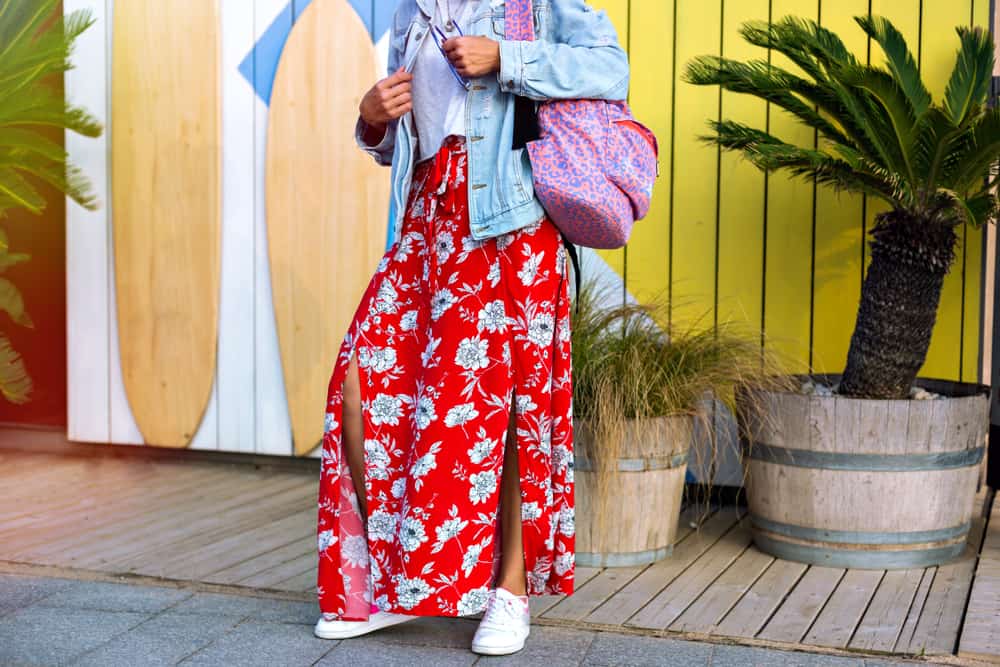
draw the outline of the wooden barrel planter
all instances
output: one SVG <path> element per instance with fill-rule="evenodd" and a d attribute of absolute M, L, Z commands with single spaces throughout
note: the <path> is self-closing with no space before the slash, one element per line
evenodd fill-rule
<path fill-rule="evenodd" d="M 656 418 L 630 425 L 620 443 L 614 460 L 609 462 L 612 474 L 597 472 L 585 453 L 595 450 L 594 434 L 585 420 L 575 419 L 574 436 L 576 455 L 574 466 L 576 513 L 576 564 L 589 567 L 624 567 L 648 564 L 670 555 L 676 536 L 687 465 L 687 458 L 692 436 L 693 420 L 688 417 Z M 598 478 L 601 474 L 608 482 L 601 489 Z"/>
<path fill-rule="evenodd" d="M 760 550 L 784 559 L 837 567 L 879 569 L 926 567 L 957 557 L 964 551 L 970 526 L 989 413 L 989 388 L 978 385 L 927 380 L 918 385 L 943 397 L 926 400 L 877 400 L 763 391 L 752 398 L 765 402 L 765 414 L 753 424 L 744 424 L 750 437 L 746 459 L 749 467 L 748 494 L 753 539 Z M 831 385 L 838 381 L 836 376 L 814 378 Z"/>

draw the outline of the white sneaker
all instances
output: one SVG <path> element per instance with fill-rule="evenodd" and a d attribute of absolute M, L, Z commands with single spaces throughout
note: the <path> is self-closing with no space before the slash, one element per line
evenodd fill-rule
<path fill-rule="evenodd" d="M 370 615 L 368 621 L 327 620 L 321 615 L 314 629 L 315 636 L 324 639 L 346 639 L 361 636 L 375 631 L 384 628 L 403 623 L 418 618 L 414 616 L 402 615 L 380 611 Z"/>
<path fill-rule="evenodd" d="M 516 596 L 505 589 L 499 587 L 490 591 L 486 609 L 472 642 L 471 649 L 474 653 L 486 655 L 508 655 L 521 650 L 530 632 L 530 612 L 526 598 Z"/>

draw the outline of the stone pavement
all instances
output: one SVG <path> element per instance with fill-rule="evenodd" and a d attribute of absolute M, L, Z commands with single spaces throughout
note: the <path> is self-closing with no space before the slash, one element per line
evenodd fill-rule
<path fill-rule="evenodd" d="M 314 639 L 311 630 L 317 615 L 316 603 L 129 583 L 115 583 L 0 573 L 0 664 L 4 667 L 71 665 L 139 667 L 148 665 L 289 666 L 376 665 L 380 667 L 436 665 L 543 665 L 553 667 L 584 665 L 631 666 L 644 665 L 738 667 L 752 666 L 869 667 L 927 663 L 822 655 L 610 633 L 544 625 L 534 627 L 526 649 L 506 658 L 479 658 L 467 649 L 477 622 L 466 619 L 424 618 L 358 639 L 336 642 Z"/>

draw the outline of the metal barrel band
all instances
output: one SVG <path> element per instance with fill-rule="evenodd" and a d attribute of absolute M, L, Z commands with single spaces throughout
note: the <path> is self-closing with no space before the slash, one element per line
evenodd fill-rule
<path fill-rule="evenodd" d="M 754 532 L 753 538 L 758 547 L 767 554 L 788 560 L 835 567 L 862 569 L 887 569 L 927 567 L 940 564 L 961 555 L 967 546 L 965 542 L 936 548 L 893 551 L 859 550 L 813 547 L 785 542 Z"/>
<path fill-rule="evenodd" d="M 807 468 L 822 469 L 881 472 L 901 472 L 961 468 L 976 465 L 982 461 L 986 447 L 938 453 L 893 455 L 887 454 L 857 454 L 795 449 L 757 443 L 753 443 L 749 449 L 749 457 L 753 460 L 776 464 Z"/>
<path fill-rule="evenodd" d="M 793 539 L 838 544 L 892 545 L 921 544 L 946 541 L 966 537 L 971 526 L 971 522 L 936 530 L 900 532 L 880 532 L 832 530 L 814 528 L 774 521 L 757 515 L 750 515 L 752 526 L 765 531 Z"/>
<path fill-rule="evenodd" d="M 588 553 L 578 552 L 575 556 L 575 565 L 583 567 L 628 567 L 649 564 L 667 557 L 673 552 L 673 545 L 640 552 L 618 553 Z"/>
<path fill-rule="evenodd" d="M 665 456 L 655 456 L 644 458 L 618 458 L 616 470 L 620 472 L 640 472 L 679 468 L 687 463 L 688 456 L 687 452 Z M 594 470 L 590 460 L 577 454 L 574 463 L 574 471 L 590 472 Z"/>

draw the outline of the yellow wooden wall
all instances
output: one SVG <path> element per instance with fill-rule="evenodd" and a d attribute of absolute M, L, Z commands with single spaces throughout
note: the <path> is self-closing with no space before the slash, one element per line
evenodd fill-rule
<path fill-rule="evenodd" d="M 852 17 L 869 13 L 886 16 L 901 30 L 918 60 L 932 94 L 940 98 L 953 65 L 958 43 L 955 25 L 989 25 L 989 0 L 667 0 L 590 0 L 592 5 L 606 10 L 618 29 L 620 42 L 629 51 L 632 68 L 630 103 L 637 117 L 656 131 L 661 147 L 661 172 L 649 216 L 637 224 L 627 248 L 601 254 L 624 279 L 627 289 L 640 300 L 665 295 L 672 301 L 671 317 L 674 323 L 744 321 L 763 332 L 766 342 L 791 359 L 798 371 L 841 372 L 855 319 L 866 253 L 865 230 L 870 227 L 881 204 L 861 197 L 842 195 L 778 174 L 765 175 L 741 160 L 698 142 L 709 118 L 727 117 L 766 127 L 783 138 L 812 144 L 815 133 L 792 120 L 785 112 L 748 97 L 682 83 L 683 65 L 699 54 L 717 54 L 735 58 L 766 57 L 767 53 L 741 40 L 738 28 L 746 20 L 775 20 L 790 14 L 812 18 L 837 32 L 860 57 L 883 62 L 877 45 L 872 48 Z M 958 259 L 946 282 L 941 309 L 923 375 L 975 381 L 978 371 L 982 251 L 982 230 L 962 230 Z M 790 65 L 776 53 L 773 62 Z"/>

